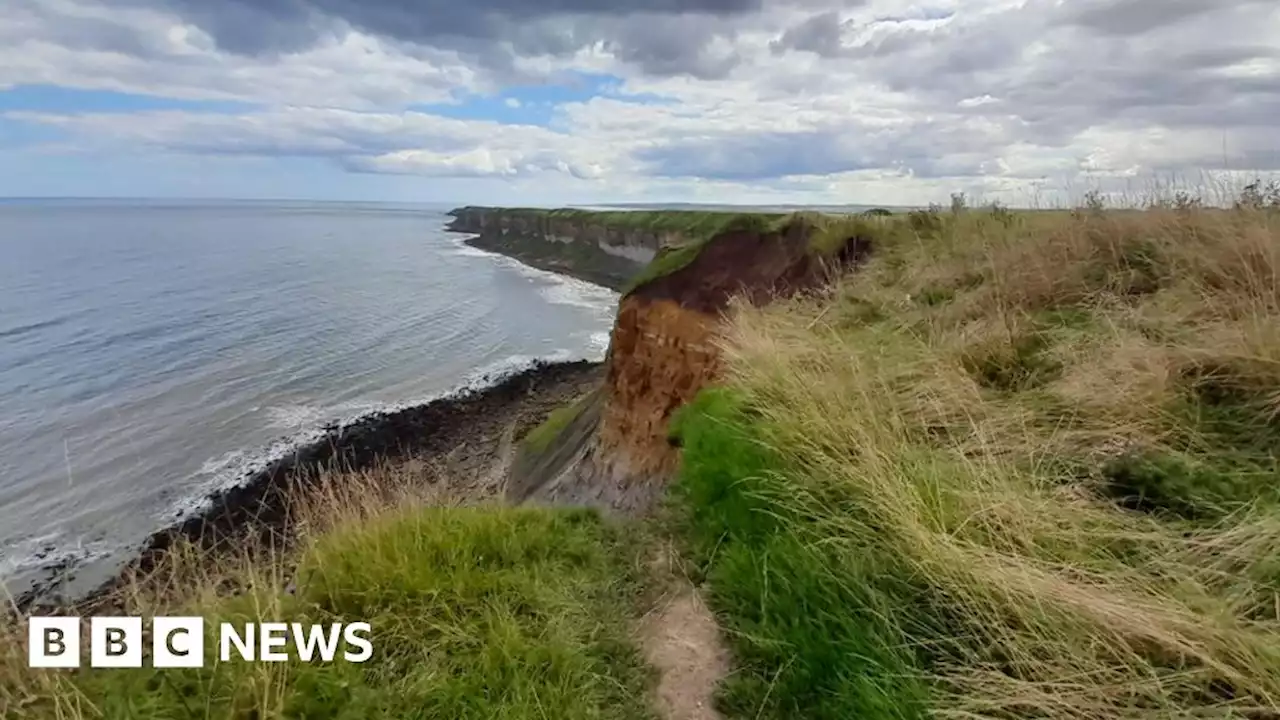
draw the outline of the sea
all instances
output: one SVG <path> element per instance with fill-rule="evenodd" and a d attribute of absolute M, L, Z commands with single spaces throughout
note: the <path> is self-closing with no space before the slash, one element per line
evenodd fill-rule
<path fill-rule="evenodd" d="M 21 593 L 48 568 L 69 564 L 102 570 L 120 564 L 152 532 L 201 507 L 210 493 L 238 482 L 301 444 L 317 440 L 326 426 L 425 402 L 549 360 L 602 359 L 618 298 L 611 290 L 536 269 L 462 244 L 466 236 L 444 231 L 449 206 L 371 203 L 0 200 L 0 585 L 11 594 Z"/>

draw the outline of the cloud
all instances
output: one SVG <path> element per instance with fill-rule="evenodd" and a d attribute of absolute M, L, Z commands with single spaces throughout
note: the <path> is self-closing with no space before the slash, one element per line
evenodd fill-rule
<path fill-rule="evenodd" d="M 215 114 L 180 111 L 158 111 L 126 115 L 115 113 L 69 115 L 23 112 L 8 112 L 7 119 L 53 126 L 98 144 L 103 149 L 134 146 L 167 153 L 328 158 L 351 171 L 448 177 L 519 176 L 550 172 L 580 177 L 594 176 L 608 159 L 602 147 L 589 151 L 571 137 L 535 126 L 506 125 L 491 121 L 459 120 L 423 113 L 372 113 L 330 109 L 292 107 L 245 114 Z"/>
<path fill-rule="evenodd" d="M 260 56 L 302 51 L 352 30 L 411 45 L 456 51 L 478 65 L 497 71 L 513 72 L 516 57 L 543 55 L 564 59 L 592 47 L 605 46 L 612 55 L 649 73 L 721 77 L 732 57 L 708 57 L 705 53 L 716 37 L 733 33 L 735 21 L 748 18 L 762 9 L 762 0 L 554 0 L 546 3 L 529 0 L 480 0 L 464 3 L 448 0 L 126 0 L 134 4 L 166 9 L 207 32 L 219 48 L 241 55 Z"/>
<path fill-rule="evenodd" d="M 1111 35 L 1128 35 L 1145 33 L 1156 28 L 1179 23 L 1187 19 L 1206 14 L 1222 8 L 1224 4 L 1218 0 L 1079 0 L 1068 6 L 1065 16 L 1083 27 Z"/>
<path fill-rule="evenodd" d="M 237 99 L 256 104 L 251 112 L 73 116 L 47 112 L 9 117 L 58 128 L 73 144 L 183 153 L 323 157 L 344 171 L 567 183 L 606 192 L 648 194 L 657 187 L 684 193 L 772 193 L 887 202 L 892 198 L 944 199 L 951 188 L 1013 194 L 1150 173 L 1280 169 L 1273 126 L 1280 111 L 1280 7 L 1266 0 L 741 0 L 552 0 L 548 2 L 411 0 L 121 0 L 108 7 L 85 0 L 12 0 L 0 24 L 0 85 L 33 82 L 149 93 L 191 99 Z M 548 93 L 549 127 L 443 119 L 411 108 L 474 95 L 504 97 L 513 84 L 553 83 L 574 76 L 620 78 L 609 96 L 567 103 Z"/>
<path fill-rule="evenodd" d="M 838 57 L 845 52 L 842 37 L 844 24 L 838 11 L 830 10 L 810 17 L 786 30 L 778 39 L 770 43 L 770 47 L 774 54 L 782 54 L 790 50 L 811 52 L 823 57 Z"/>
<path fill-rule="evenodd" d="M 802 175 L 825 175 L 874 167 L 843 134 L 827 132 L 801 132 L 797 133 L 764 133 L 728 136 L 711 140 L 679 141 L 641 150 L 638 154 L 640 160 L 649 164 L 655 174 L 668 177 L 703 177 L 711 179 L 756 181 Z"/>
<path fill-rule="evenodd" d="M 449 100 L 456 90 L 482 90 L 493 85 L 452 52 L 420 48 L 413 54 L 405 53 L 384 39 L 360 33 L 347 33 L 321 40 L 304 51 L 272 57 L 247 57 L 221 52 L 205 32 L 171 15 L 139 6 L 79 2 L 75 0 L 9 0 L 0 22 L 0 88 L 17 84 L 46 84 L 183 98 L 373 108 Z"/>

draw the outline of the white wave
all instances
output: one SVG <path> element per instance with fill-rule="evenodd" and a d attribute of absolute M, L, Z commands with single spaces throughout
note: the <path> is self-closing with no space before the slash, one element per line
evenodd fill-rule
<path fill-rule="evenodd" d="M 592 354 L 592 359 L 603 360 L 611 341 L 611 331 L 602 331 L 589 334 L 588 346 Z"/>
<path fill-rule="evenodd" d="M 317 406 L 302 404 L 292 404 L 281 406 L 269 407 L 266 411 L 270 427 L 291 430 L 298 430 L 317 425 L 322 424 L 325 419 L 325 410 Z"/>
<path fill-rule="evenodd" d="M 572 350 L 559 348 L 546 355 L 536 356 L 517 354 L 506 357 L 474 370 L 465 375 L 461 386 L 458 391 L 467 390 L 476 390 L 500 382 L 506 378 L 529 369 L 539 361 L 554 362 L 563 362 L 575 359 Z"/>
<path fill-rule="evenodd" d="M 86 541 L 80 537 L 72 542 L 65 538 L 61 530 L 18 541 L 7 546 L 0 553 L 0 581 L 20 572 L 67 566 L 77 566 L 109 557 L 120 548 L 116 545 L 103 540 Z"/>
<path fill-rule="evenodd" d="M 538 293 L 549 303 L 583 307 L 594 310 L 611 312 L 616 308 L 620 295 L 607 288 L 574 278 L 551 273 L 554 281 L 538 289 Z"/>
<path fill-rule="evenodd" d="M 345 427 L 374 414 L 395 412 L 466 392 L 492 386 L 541 362 L 560 362 L 576 360 L 603 360 L 611 334 L 606 330 L 590 333 L 579 351 L 563 348 L 539 355 L 512 354 L 466 373 L 458 385 L 447 391 L 394 403 L 350 402 L 328 407 L 302 403 L 265 408 L 269 426 L 282 432 L 284 437 L 257 449 L 232 451 L 206 461 L 197 473 L 191 493 L 170 507 L 166 519 L 202 511 L 209 506 L 211 496 L 245 482 L 255 474 L 304 447 L 323 439 L 331 427 Z M 451 239 L 451 254 L 486 258 L 493 263 L 510 268 L 539 283 L 538 293 L 548 302 L 594 309 L 603 321 L 612 315 L 620 296 L 610 289 L 574 278 L 532 267 L 506 255 L 487 251 L 467 245 L 464 238 Z"/>
<path fill-rule="evenodd" d="M 608 288 L 576 278 L 530 266 L 514 258 L 500 253 L 483 250 L 468 245 L 462 240 L 454 240 L 453 255 L 490 258 L 496 264 L 515 270 L 525 276 L 544 283 L 537 291 L 546 301 L 553 304 L 570 305 L 611 313 L 615 309 L 620 298 L 620 294 Z"/>
<path fill-rule="evenodd" d="M 452 255 L 462 257 L 491 258 L 513 261 L 515 260 L 502 254 L 486 250 L 467 244 L 466 240 L 471 238 L 457 238 L 456 236 L 449 238 L 450 247 L 447 252 Z"/>
<path fill-rule="evenodd" d="M 208 508 L 211 496 L 244 483 L 257 473 L 304 447 L 324 439 L 329 429 L 346 427 L 375 414 L 396 412 L 467 392 L 491 387 L 542 362 L 563 362 L 577 360 L 600 360 L 604 352 L 593 347 L 578 353 L 563 347 L 538 356 L 520 354 L 510 355 L 473 370 L 464 376 L 460 384 L 446 391 L 395 403 L 349 402 L 329 408 L 303 404 L 295 404 L 266 408 L 271 427 L 289 432 L 287 436 L 255 450 L 235 450 L 207 460 L 196 474 L 197 481 L 189 494 L 168 508 L 166 519 L 171 520 L 176 516 L 185 517 Z"/>
<path fill-rule="evenodd" d="M 211 496 L 245 482 L 250 477 L 305 446 L 322 440 L 326 433 L 322 424 L 298 430 L 291 435 L 254 450 L 234 450 L 206 461 L 196 473 L 197 481 L 189 494 L 171 504 L 164 518 L 170 520 L 176 517 L 183 517 L 206 510 L 211 503 Z"/>
<path fill-rule="evenodd" d="M 447 251 L 451 255 L 463 257 L 488 257 L 494 254 L 466 244 L 460 241 L 453 244 Z"/>

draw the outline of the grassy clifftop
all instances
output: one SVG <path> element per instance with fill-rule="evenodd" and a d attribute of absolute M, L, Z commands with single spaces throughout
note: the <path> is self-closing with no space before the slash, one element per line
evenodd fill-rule
<path fill-rule="evenodd" d="M 882 226 L 877 256 L 830 298 L 739 310 L 728 332 L 729 378 L 683 413 L 676 429 L 685 447 L 678 501 L 691 547 L 734 648 L 738 669 L 723 687 L 724 707 L 733 718 L 1085 718 L 1276 717 L 1280 699 L 1280 214 L 1261 207 L 1213 211 L 1185 205 L 1144 211 L 1017 214 L 1001 210 L 919 214 Z"/>
<path fill-rule="evenodd" d="M 575 276 L 627 293 L 639 282 L 652 277 L 652 270 L 684 265 L 702 242 L 726 230 L 741 225 L 768 225 L 783 219 L 784 215 L 714 211 L 670 210 L 603 211 L 574 209 L 494 208 L 469 206 L 453 210 L 452 230 L 479 234 L 468 243 L 483 249 L 503 253 L 536 267 Z"/>
<path fill-rule="evenodd" d="M 623 210 L 615 211 L 566 208 L 551 209 L 529 208 L 493 208 L 470 206 L 453 211 L 455 216 L 468 212 L 488 212 L 513 217 L 520 216 L 531 218 L 597 225 L 611 228 L 676 233 L 695 238 L 704 238 L 719 232 L 728 222 L 743 213 L 715 210 L 711 211 L 695 210 Z M 759 216 L 772 219 L 783 216 L 779 214 L 763 213 Z"/>

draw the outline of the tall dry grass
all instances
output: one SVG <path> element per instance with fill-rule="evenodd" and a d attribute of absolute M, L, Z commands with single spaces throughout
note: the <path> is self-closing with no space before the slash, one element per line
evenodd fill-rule
<path fill-rule="evenodd" d="M 367 472 L 331 474 L 295 496 L 285 548 L 256 538 L 215 555 L 188 543 L 167 554 L 153 572 L 130 579 L 112 601 L 120 606 L 111 614 L 204 616 L 206 664 L 200 669 L 34 670 L 26 667 L 26 641 L 22 623 L 4 628 L 0 651 L 0 717 L 46 719 L 128 718 L 137 720 L 312 718 L 494 717 L 647 718 L 646 673 L 629 640 L 634 560 L 614 530 L 591 513 L 563 510 L 512 508 L 472 500 L 464 488 L 451 487 L 428 468 L 398 463 Z M 367 663 L 219 661 L 216 623 L 299 622 L 305 624 L 370 622 L 373 656 Z"/>
<path fill-rule="evenodd" d="M 111 614 L 153 616 L 199 614 L 217 615 L 229 597 L 247 597 L 254 621 L 273 621 L 287 616 L 285 601 L 297 583 L 296 572 L 300 558 L 324 535 L 352 528 L 393 511 L 411 511 L 437 504 L 458 502 L 446 485 L 435 480 L 439 475 L 414 461 L 384 465 L 360 472 L 323 471 L 296 480 L 289 517 L 276 533 L 261 533 L 247 527 L 241 540 L 221 543 L 216 552 L 190 540 L 179 540 L 146 572 L 125 572 L 117 586 L 96 598 L 93 606 Z M 94 698 L 87 696 L 71 673 L 27 668 L 25 616 L 9 612 L 0 622 L 0 717 L 17 717 L 21 708 L 40 705 L 33 717 L 90 718 L 104 715 Z M 264 711 L 279 705 L 279 689 L 287 678 L 287 666 L 257 663 L 246 675 L 246 682 L 258 688 L 250 693 L 258 698 Z M 278 539 L 290 538 L 287 546 Z"/>
<path fill-rule="evenodd" d="M 730 385 L 749 411 L 735 422 L 773 458 L 767 513 L 789 534 L 824 556 L 813 587 L 865 583 L 870 557 L 901 582 L 900 608 L 876 614 L 909 646 L 931 691 L 930 715 L 960 718 L 1280 717 L 1280 512 L 1276 508 L 1280 443 L 1280 215 L 1264 208 L 1212 209 L 1185 205 L 1144 211 L 1029 213 L 969 211 L 885 229 L 873 263 L 848 279 L 835 298 L 736 310 L 725 341 Z M 730 485 L 700 498 L 732 494 Z"/>

